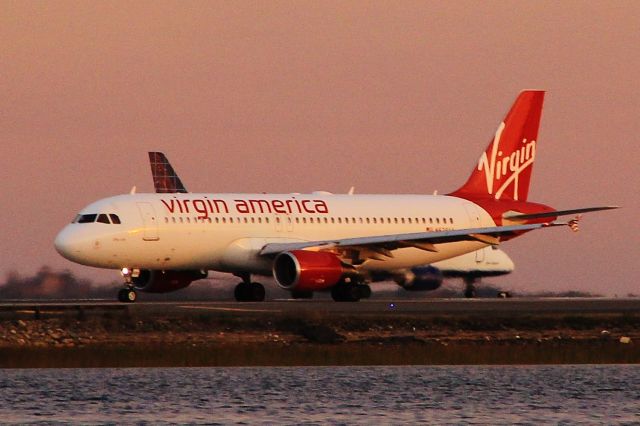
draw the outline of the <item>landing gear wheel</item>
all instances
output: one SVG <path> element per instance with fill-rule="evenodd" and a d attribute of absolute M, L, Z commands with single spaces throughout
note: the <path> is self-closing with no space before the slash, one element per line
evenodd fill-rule
<path fill-rule="evenodd" d="M 264 301 L 266 292 L 264 286 L 261 284 L 255 282 L 250 284 L 250 300 L 253 301 Z"/>
<path fill-rule="evenodd" d="M 475 298 L 476 296 L 475 279 L 471 278 L 465 278 L 464 281 L 466 285 L 464 293 L 465 298 Z"/>
<path fill-rule="evenodd" d="M 137 295 L 136 291 L 132 288 L 122 288 L 118 293 L 118 299 L 120 302 L 127 303 L 132 303 L 136 301 L 137 299 Z"/>
<path fill-rule="evenodd" d="M 356 302 L 360 300 L 362 290 L 360 289 L 361 285 L 344 284 L 342 285 L 337 285 L 332 288 L 331 293 L 333 300 L 337 302 Z"/>
<path fill-rule="evenodd" d="M 365 284 L 362 284 L 357 286 L 359 290 L 361 299 L 367 299 L 371 297 L 371 290 L 370 286 Z"/>
<path fill-rule="evenodd" d="M 263 285 L 259 283 L 248 283 L 242 282 L 237 285 L 234 290 L 234 296 L 237 301 L 264 301 L 265 297 L 265 289 Z"/>

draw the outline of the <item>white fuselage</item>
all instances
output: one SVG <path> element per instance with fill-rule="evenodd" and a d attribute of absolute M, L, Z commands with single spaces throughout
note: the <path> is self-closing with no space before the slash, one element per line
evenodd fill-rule
<path fill-rule="evenodd" d="M 334 195 L 326 193 L 296 194 L 187 194 L 129 194 L 102 199 L 84 208 L 78 215 L 105 214 L 117 215 L 121 223 L 71 223 L 62 230 L 55 241 L 56 248 L 65 257 L 75 262 L 96 267 L 119 269 L 123 267 L 160 270 L 210 270 L 270 274 L 273 258 L 259 255 L 261 248 L 270 243 L 299 242 L 496 226 L 493 220 L 485 210 L 465 199 L 447 196 L 403 195 Z M 487 244 L 475 241 L 437 244 L 437 252 L 410 247 L 393 250 L 393 256 L 379 260 L 369 259 L 357 267 L 367 270 L 391 270 L 436 262 L 480 249 Z"/>

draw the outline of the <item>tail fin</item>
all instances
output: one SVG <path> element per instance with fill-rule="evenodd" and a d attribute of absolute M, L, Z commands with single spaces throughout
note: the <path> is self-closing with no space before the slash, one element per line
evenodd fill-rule
<path fill-rule="evenodd" d="M 161 152 L 149 152 L 149 159 L 156 193 L 186 193 L 188 192 L 175 172 L 165 155 Z"/>
<path fill-rule="evenodd" d="M 506 200 L 527 201 L 531 174 L 535 158 L 538 132 L 544 96 L 544 91 L 535 91 L 529 90 L 521 92 L 503 122 L 499 125 L 494 138 L 480 158 L 477 166 L 473 171 L 465 184 L 451 195 L 463 196 L 477 198 L 493 198 L 497 200 Z"/>

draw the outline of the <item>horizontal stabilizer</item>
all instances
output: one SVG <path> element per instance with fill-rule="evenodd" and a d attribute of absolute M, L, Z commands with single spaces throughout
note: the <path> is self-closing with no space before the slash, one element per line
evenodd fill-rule
<path fill-rule="evenodd" d="M 537 219 L 550 217 L 554 217 L 584 213 L 598 211 L 616 209 L 620 206 L 602 206 L 600 207 L 593 207 L 577 209 L 543 212 L 544 213 L 522 214 L 506 214 L 503 219 L 514 220 L 520 220 Z"/>

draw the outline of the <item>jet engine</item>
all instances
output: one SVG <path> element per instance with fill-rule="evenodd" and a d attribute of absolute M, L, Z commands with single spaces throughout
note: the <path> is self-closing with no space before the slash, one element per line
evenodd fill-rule
<path fill-rule="evenodd" d="M 431 266 L 422 266 L 413 268 L 405 273 L 397 276 L 394 279 L 396 283 L 408 291 L 430 291 L 438 289 L 442 285 L 443 277 L 442 271 L 435 267 Z"/>
<path fill-rule="evenodd" d="M 202 279 L 207 277 L 207 272 L 196 270 L 181 271 L 169 270 L 165 271 L 159 270 L 140 270 L 139 276 L 132 276 L 132 281 L 136 289 L 141 291 L 153 293 L 165 293 L 175 291 L 186 287 L 196 280 Z"/>
<path fill-rule="evenodd" d="M 356 272 L 351 268 L 343 264 L 335 254 L 324 252 L 316 252 L 301 250 L 296 250 L 292 251 L 280 253 L 276 258 L 273 264 L 273 275 L 278 285 L 286 290 L 295 291 L 313 291 L 324 290 L 332 287 L 339 283 L 342 278 Z"/>

